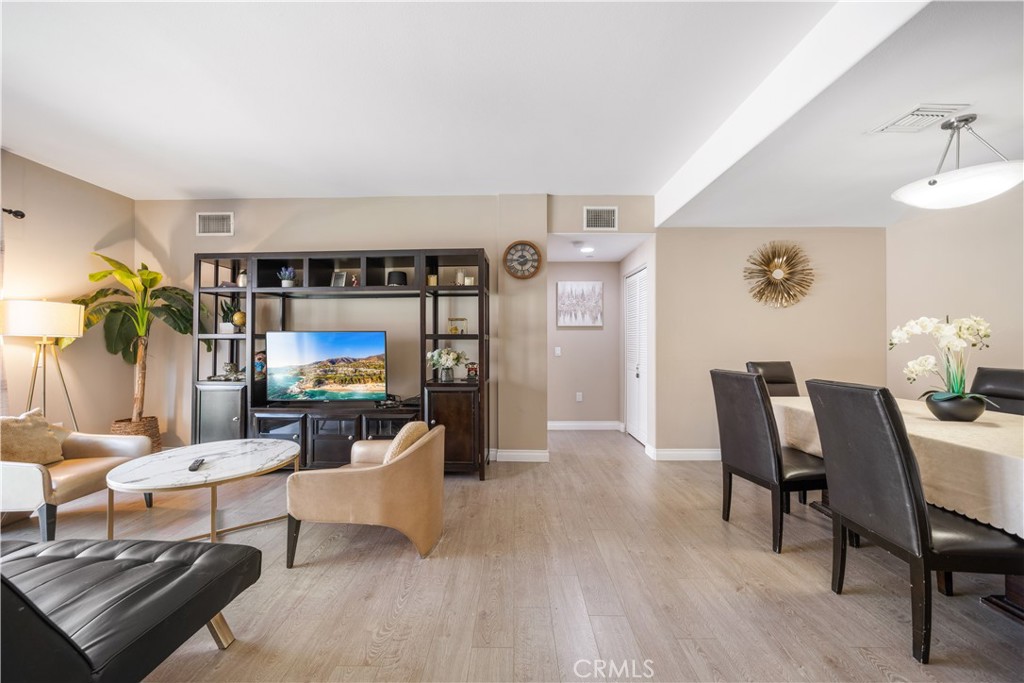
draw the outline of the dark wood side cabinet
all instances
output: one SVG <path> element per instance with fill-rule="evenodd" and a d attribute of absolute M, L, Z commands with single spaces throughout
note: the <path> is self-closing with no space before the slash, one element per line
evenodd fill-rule
<path fill-rule="evenodd" d="M 445 469 L 456 471 L 474 471 L 478 469 L 478 464 L 485 454 L 480 451 L 482 445 L 479 432 L 481 404 L 479 387 L 457 386 L 452 388 L 444 387 L 427 387 L 424 396 L 425 419 L 430 427 L 445 425 Z"/>
<path fill-rule="evenodd" d="M 246 386 L 237 384 L 211 383 L 197 383 L 195 389 L 196 436 L 195 443 L 201 443 L 244 438 L 246 433 Z"/>

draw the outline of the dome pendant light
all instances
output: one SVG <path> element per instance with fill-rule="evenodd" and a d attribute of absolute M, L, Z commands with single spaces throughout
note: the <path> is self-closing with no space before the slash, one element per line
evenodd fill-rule
<path fill-rule="evenodd" d="M 929 209 L 947 209 L 979 203 L 1003 193 L 1024 181 L 1024 161 L 1010 161 L 974 131 L 970 124 L 977 119 L 977 114 L 963 114 L 944 121 L 940 128 L 951 132 L 935 174 L 903 186 L 892 194 L 892 199 L 913 206 Z M 960 133 L 964 128 L 1001 159 L 1002 161 L 960 168 Z M 941 170 L 955 137 L 955 159 L 956 169 L 942 174 Z"/>

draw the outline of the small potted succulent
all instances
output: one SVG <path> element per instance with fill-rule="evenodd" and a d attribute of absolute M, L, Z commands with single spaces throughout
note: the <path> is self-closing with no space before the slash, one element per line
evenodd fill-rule
<path fill-rule="evenodd" d="M 296 272 L 294 268 L 289 266 L 283 266 L 277 273 L 277 277 L 280 279 L 282 287 L 292 287 L 295 283 Z"/>
<path fill-rule="evenodd" d="M 222 301 L 220 305 L 220 321 L 218 324 L 218 333 L 223 334 L 231 334 L 235 332 L 235 325 L 233 321 L 234 316 L 240 312 L 239 308 L 230 301 Z"/>

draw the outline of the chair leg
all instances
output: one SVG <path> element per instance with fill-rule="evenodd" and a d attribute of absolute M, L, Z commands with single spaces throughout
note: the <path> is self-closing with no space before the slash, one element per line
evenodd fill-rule
<path fill-rule="evenodd" d="M 49 504 L 45 503 L 36 509 L 39 519 L 40 537 L 42 542 L 55 540 L 56 516 L 57 505 Z"/>
<path fill-rule="evenodd" d="M 954 596 L 953 581 L 953 572 L 947 571 L 936 571 L 936 581 L 939 592 L 947 596 Z"/>
<path fill-rule="evenodd" d="M 791 496 L 790 492 L 783 493 L 783 510 L 784 514 L 790 514 L 791 506 L 790 507 L 791 500 Z"/>
<path fill-rule="evenodd" d="M 781 548 L 783 528 L 783 512 L 785 499 L 788 494 L 784 494 L 780 488 L 774 487 L 771 489 L 772 501 L 772 548 L 774 553 L 781 553 Z"/>
<path fill-rule="evenodd" d="M 732 473 L 724 468 L 723 469 L 723 491 L 722 514 L 722 519 L 729 522 L 731 506 L 732 480 Z"/>
<path fill-rule="evenodd" d="M 144 498 L 145 504 L 147 508 L 153 508 L 153 493 L 144 493 Z"/>
<path fill-rule="evenodd" d="M 833 554 L 832 577 L 832 589 L 835 594 L 842 594 L 845 572 L 847 537 L 847 529 L 843 524 L 841 518 L 837 513 L 833 511 L 832 521 L 833 525 Z"/>
<path fill-rule="evenodd" d="M 807 491 L 799 491 L 798 494 L 798 500 L 800 504 L 807 505 Z"/>
<path fill-rule="evenodd" d="M 919 559 L 910 563 L 912 601 L 913 657 L 923 664 L 927 664 L 929 658 L 931 619 L 931 573 L 925 568 L 923 560 Z"/>
<path fill-rule="evenodd" d="M 297 547 L 297 541 L 299 536 L 301 521 L 293 517 L 289 513 L 287 519 L 286 568 L 292 568 Z"/>

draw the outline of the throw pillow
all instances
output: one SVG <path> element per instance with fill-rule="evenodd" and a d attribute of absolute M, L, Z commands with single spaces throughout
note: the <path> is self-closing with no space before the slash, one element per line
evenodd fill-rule
<path fill-rule="evenodd" d="M 40 409 L 38 408 L 19 416 L 0 416 L 0 460 L 4 461 L 33 463 L 43 465 L 54 463 L 63 460 L 60 441 L 54 435 Z"/>
<path fill-rule="evenodd" d="M 383 464 L 387 464 L 396 459 L 417 441 L 429 431 L 427 424 L 421 421 L 415 421 L 406 423 L 392 441 L 390 446 L 385 454 Z"/>

